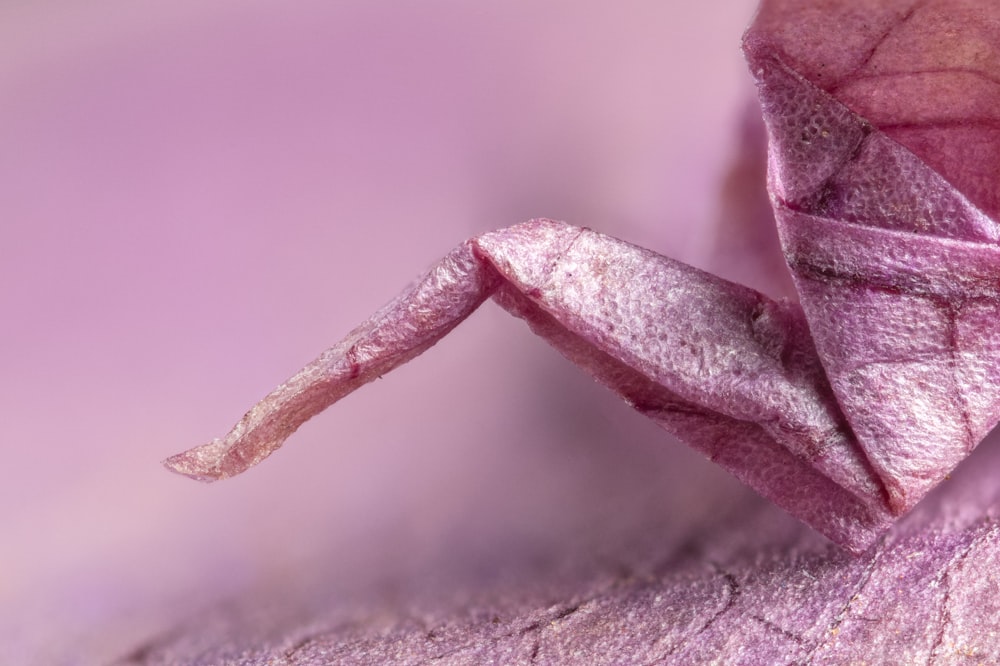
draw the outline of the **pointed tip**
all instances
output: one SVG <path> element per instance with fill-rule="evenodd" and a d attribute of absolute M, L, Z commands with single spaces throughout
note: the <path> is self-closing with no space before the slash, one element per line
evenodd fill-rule
<path fill-rule="evenodd" d="M 160 462 L 167 470 L 194 480 L 208 483 L 219 480 L 220 476 L 207 472 L 200 472 L 193 469 L 183 457 L 182 455 L 178 455 L 166 459 Z"/>
<path fill-rule="evenodd" d="M 170 471 L 198 481 L 209 482 L 220 480 L 226 476 L 222 471 L 220 462 L 227 448 L 221 440 L 215 440 L 209 443 L 169 457 L 161 462 Z"/>

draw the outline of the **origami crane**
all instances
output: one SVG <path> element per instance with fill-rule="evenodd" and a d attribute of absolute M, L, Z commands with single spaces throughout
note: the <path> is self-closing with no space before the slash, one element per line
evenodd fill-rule
<path fill-rule="evenodd" d="M 196 479 L 215 480 L 238 474 L 269 456 L 302 423 L 349 393 L 428 349 L 490 297 L 639 411 L 737 476 L 764 496 L 849 550 L 861 553 L 964 459 L 1000 419 L 1000 44 L 1000 4 L 989 2 L 884 1 L 859 9 L 857 2 L 767 0 L 744 39 L 744 50 L 758 88 L 769 138 L 769 192 L 783 249 L 799 301 L 782 301 L 608 236 L 548 220 L 536 220 L 474 238 L 457 247 L 405 292 L 253 407 L 226 437 L 167 459 L 168 468 Z"/>

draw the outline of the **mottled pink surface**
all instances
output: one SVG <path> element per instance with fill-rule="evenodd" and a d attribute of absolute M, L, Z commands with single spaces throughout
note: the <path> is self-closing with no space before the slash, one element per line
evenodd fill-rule
<path fill-rule="evenodd" d="M 652 5 L 625 13 L 568 3 L 542 11 L 526 4 L 491 10 L 441 3 L 408 10 L 387 6 L 172 5 L 155 16 L 109 2 L 80 12 L 45 2 L 0 9 L 0 103 L 3 284 L 6 453 L 0 571 L 0 661 L 7 663 L 236 664 L 417 663 L 989 663 L 997 661 L 997 444 L 989 440 L 865 557 L 847 555 L 695 457 L 575 372 L 496 309 L 479 312 L 427 355 L 341 404 L 296 434 L 296 444 L 242 478 L 203 488 L 163 473 L 154 460 L 219 433 L 254 399 L 352 326 L 460 239 L 536 215 L 573 220 L 748 282 L 786 290 L 770 262 L 757 269 L 743 261 L 711 259 L 713 221 L 720 211 L 753 211 L 728 227 L 730 240 L 760 227 L 760 200 L 743 178 L 761 183 L 757 141 L 737 150 L 737 120 L 747 82 L 735 47 L 751 8 L 729 3 L 683 15 Z M 720 200 L 721 175 L 735 157 Z"/>
<path fill-rule="evenodd" d="M 588 552 L 588 561 L 620 562 L 632 543 L 652 541 L 662 551 L 754 496 L 644 422 L 497 310 L 478 313 L 449 339 L 449 344 L 345 402 L 339 412 L 302 430 L 298 445 L 248 477 L 205 489 L 163 473 L 159 458 L 219 433 L 267 389 L 350 328 L 460 239 L 542 214 L 601 229 L 707 267 L 720 185 L 750 86 L 738 48 L 753 3 L 728 1 L 672 8 L 651 2 L 616 10 L 601 3 L 508 3 L 492 10 L 461 2 L 387 3 L 171 3 L 151 8 L 110 1 L 75 5 L 41 1 L 5 4 L 0 13 L 0 302 L 3 311 L 0 368 L 6 455 L 0 474 L 0 662 L 9 663 L 98 663 L 119 656 L 225 596 L 319 579 L 372 600 L 375 579 L 418 588 L 426 575 L 450 583 Z M 761 509 L 778 524 L 789 524 L 781 511 Z"/>

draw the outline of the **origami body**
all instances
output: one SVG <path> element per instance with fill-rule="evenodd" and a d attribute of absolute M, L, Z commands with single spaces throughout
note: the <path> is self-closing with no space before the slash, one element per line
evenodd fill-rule
<path fill-rule="evenodd" d="M 419 282 L 255 406 L 225 438 L 168 459 L 170 469 L 208 481 L 238 474 L 270 454 L 302 423 L 340 398 L 429 348 L 489 297 L 528 323 L 535 332 L 650 418 L 837 543 L 861 552 L 965 458 L 1000 418 L 1000 211 L 1000 78 L 1000 12 L 993 3 L 885 2 L 864 15 L 849 12 L 850 3 L 826 2 L 803 10 L 798 2 L 766 2 L 745 40 L 745 52 L 758 86 L 769 135 L 769 188 L 783 248 L 800 302 L 781 302 L 665 257 L 594 232 L 541 219 L 477 237 L 454 249 Z M 962 96 L 939 104 L 919 96 L 942 86 Z M 815 36 L 828 21 L 843 27 L 827 40 Z M 949 42 L 949 27 L 966 31 Z M 858 42 L 844 48 L 843 34 Z"/>

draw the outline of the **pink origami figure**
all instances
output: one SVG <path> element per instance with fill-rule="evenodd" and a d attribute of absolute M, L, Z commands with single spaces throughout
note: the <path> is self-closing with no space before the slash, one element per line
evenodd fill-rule
<path fill-rule="evenodd" d="M 231 477 L 262 461 L 305 421 L 352 391 L 428 349 L 489 297 L 638 410 L 828 537 L 854 552 L 862 552 L 958 464 L 1000 419 L 1000 186 L 1000 3 L 883 1 L 856 12 L 857 2 L 773 0 L 766 2 L 744 40 L 745 53 L 758 86 L 769 137 L 769 191 L 784 252 L 800 302 L 780 301 L 662 256 L 592 231 L 542 219 L 476 237 L 455 249 L 413 286 L 251 409 L 226 437 L 166 460 L 172 470 L 203 481 Z"/>

